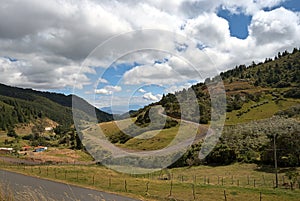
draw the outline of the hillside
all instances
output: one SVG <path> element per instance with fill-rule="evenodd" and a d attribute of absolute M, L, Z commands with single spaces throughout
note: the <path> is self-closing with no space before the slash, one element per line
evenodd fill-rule
<path fill-rule="evenodd" d="M 284 52 L 279 54 L 273 59 L 269 58 L 258 64 L 253 63 L 251 66 L 240 65 L 231 70 L 219 74 L 222 79 L 226 90 L 227 119 L 226 124 L 233 124 L 247 122 L 253 120 L 268 118 L 281 110 L 285 110 L 294 105 L 299 104 L 300 92 L 300 51 L 295 48 L 292 53 Z M 181 91 L 176 92 L 172 94 L 163 95 L 162 99 L 153 105 L 161 105 L 165 108 L 167 115 L 177 118 L 181 118 L 181 113 L 180 104 L 185 105 L 191 101 L 189 93 L 195 93 L 199 104 L 200 115 L 200 121 L 194 114 L 195 111 L 191 110 L 188 114 L 184 114 L 185 119 L 204 124 L 209 123 L 211 117 L 210 114 L 210 96 L 207 89 L 207 85 L 213 85 L 215 80 L 220 78 L 217 77 L 211 79 L 209 78 L 205 80 L 205 83 L 199 83 Z M 145 109 L 141 109 L 140 114 L 144 113 Z"/>
<path fill-rule="evenodd" d="M 262 164 L 274 164 L 272 155 L 273 137 L 277 135 L 278 145 L 278 164 L 281 166 L 300 166 L 300 135 L 299 111 L 300 105 L 300 52 L 297 48 L 291 53 L 286 52 L 280 53 L 273 59 L 269 58 L 258 64 L 253 63 L 251 66 L 240 65 L 213 78 L 206 79 L 204 83 L 199 83 L 181 91 L 164 95 L 160 101 L 147 106 L 133 114 L 135 125 L 139 129 L 130 129 L 134 126 L 129 126 L 121 131 L 117 129 L 107 134 L 111 141 L 121 147 L 132 149 L 145 150 L 154 150 L 165 147 L 174 139 L 178 129 L 178 125 L 174 120 L 182 118 L 182 119 L 209 126 L 211 117 L 211 102 L 207 85 L 214 86 L 216 80 L 222 78 L 225 87 L 226 95 L 226 119 L 223 134 L 215 148 L 202 162 L 197 157 L 202 145 L 201 132 L 199 132 L 193 146 L 171 167 L 204 164 L 214 164 L 220 165 L 229 164 L 233 162 L 246 162 Z M 162 129 L 156 129 L 158 123 L 150 121 L 149 114 L 149 109 L 158 105 L 163 106 L 165 112 L 170 118 Z M 200 119 L 198 119 L 195 108 L 190 108 L 182 115 L 180 107 L 189 105 L 194 98 L 192 94 L 196 95 L 200 112 Z M 100 126 L 108 129 L 108 125 L 101 124 Z M 139 138 L 139 136 L 147 136 L 146 139 Z M 191 123 L 186 127 L 189 128 L 195 123 Z M 191 131 L 187 129 L 184 131 L 188 133 Z"/>
<path fill-rule="evenodd" d="M 94 107 L 80 97 L 69 95 L 67 96 L 63 94 L 36 91 L 31 89 L 25 89 L 3 85 L 4 84 L 0 84 L 0 129 L 5 130 L 19 123 L 29 123 L 38 119 L 45 118 L 51 119 L 59 124 L 69 126 L 73 124 L 72 109 L 72 98 L 74 97 L 79 104 L 84 108 L 95 109 L 97 117 L 99 122 L 103 122 L 112 120 L 112 115 L 106 113 Z"/>

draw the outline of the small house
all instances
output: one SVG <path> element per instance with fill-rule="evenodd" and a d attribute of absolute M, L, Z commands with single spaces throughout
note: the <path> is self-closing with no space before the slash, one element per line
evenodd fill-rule
<path fill-rule="evenodd" d="M 6 153 L 4 154 L 8 153 L 12 153 L 13 152 L 13 148 L 8 148 L 0 147 L 0 153 Z"/>

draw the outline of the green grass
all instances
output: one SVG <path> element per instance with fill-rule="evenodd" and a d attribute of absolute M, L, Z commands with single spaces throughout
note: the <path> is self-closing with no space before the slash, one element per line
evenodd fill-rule
<path fill-rule="evenodd" d="M 106 122 L 100 123 L 99 126 L 104 134 L 108 137 L 109 137 L 116 134 L 122 130 L 123 130 L 128 127 L 135 122 L 135 118 L 128 118 L 128 119 L 116 121 Z"/>
<path fill-rule="evenodd" d="M 235 125 L 239 123 L 244 123 L 257 120 L 269 118 L 271 117 L 279 111 L 284 110 L 294 105 L 299 104 L 299 101 L 294 99 L 287 99 L 279 100 L 277 103 L 273 100 L 271 95 L 268 95 L 264 97 L 258 103 L 251 101 L 247 103 L 245 103 L 241 109 L 226 113 L 226 120 L 225 124 L 228 125 Z M 252 107 L 259 104 L 261 104 L 260 106 L 254 107 Z M 238 115 L 241 114 L 240 116 Z"/>
<path fill-rule="evenodd" d="M 281 188 L 277 189 L 272 189 L 272 182 L 274 179 L 274 173 L 259 171 L 255 164 L 236 164 L 228 166 L 211 167 L 205 166 L 186 168 L 178 168 L 169 170 L 165 170 L 143 175 L 131 175 L 118 173 L 112 170 L 99 166 L 77 166 L 72 165 L 66 166 L 17 166 L 1 164 L 1 168 L 23 173 L 24 174 L 51 179 L 86 187 L 120 194 L 145 200 L 172 200 L 171 198 L 178 200 L 193 200 L 193 184 L 195 187 L 195 194 L 196 200 L 206 200 L 210 201 L 217 200 L 224 200 L 224 189 L 228 200 L 239 200 L 250 201 L 259 200 L 260 191 L 264 201 L 280 201 L 285 200 L 294 201 L 299 200 L 300 194 L 300 190 L 296 189 L 293 191 Z M 169 196 L 171 180 L 159 180 L 158 178 L 167 174 L 171 175 L 173 187 L 171 196 Z M 280 183 L 284 173 L 279 173 Z M 125 179 L 127 186 L 127 193 L 125 190 Z M 148 191 L 146 194 L 146 188 L 148 181 Z M 253 185 L 254 179 L 256 180 L 256 186 Z M 221 183 L 223 177 L 223 185 Z M 239 187 L 237 182 L 239 179 Z M 249 184 L 247 183 L 249 177 Z M 264 178 L 265 184 L 263 183 Z"/>

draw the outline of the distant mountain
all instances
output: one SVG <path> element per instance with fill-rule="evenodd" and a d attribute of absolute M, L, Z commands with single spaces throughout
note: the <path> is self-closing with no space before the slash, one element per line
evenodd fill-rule
<path fill-rule="evenodd" d="M 43 92 L 30 89 L 24 89 L 16 87 L 13 87 L 2 84 L 0 84 L 0 129 L 5 130 L 13 126 L 18 123 L 28 123 L 40 118 L 46 117 L 62 125 L 69 125 L 73 124 L 72 108 L 72 104 L 73 98 L 79 103 L 81 108 L 83 108 L 91 110 L 95 110 L 97 118 L 99 122 L 109 121 L 112 120 L 112 115 L 102 111 L 94 107 L 87 102 L 83 99 L 77 96 L 71 95 L 66 96 L 66 95 L 57 93 Z"/>
<path fill-rule="evenodd" d="M 105 112 L 109 114 L 122 114 L 125 112 L 122 110 L 114 109 L 113 111 L 111 107 L 103 107 L 101 108 L 100 109 L 100 110 Z"/>
<path fill-rule="evenodd" d="M 125 113 L 127 113 L 130 111 L 135 111 L 143 107 L 144 106 L 133 104 L 131 105 L 129 105 L 129 111 L 128 110 L 127 106 L 116 106 L 110 107 L 112 106 L 104 107 L 100 108 L 100 110 L 110 114 L 116 114 L 121 115 Z"/>

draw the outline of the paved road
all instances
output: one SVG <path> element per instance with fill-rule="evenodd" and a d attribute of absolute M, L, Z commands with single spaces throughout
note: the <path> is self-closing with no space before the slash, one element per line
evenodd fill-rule
<path fill-rule="evenodd" d="M 75 186 L 47 180 L 23 175 L 2 170 L 0 170 L 0 184 L 5 188 L 8 186 L 13 191 L 15 200 L 18 201 L 67 201 L 91 201 L 95 200 L 100 201 L 137 201 L 137 200 L 130 198 L 108 193 L 98 191 L 79 187 Z"/>

